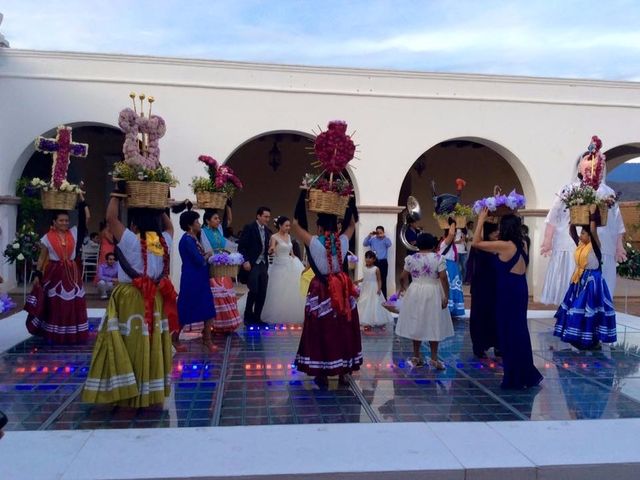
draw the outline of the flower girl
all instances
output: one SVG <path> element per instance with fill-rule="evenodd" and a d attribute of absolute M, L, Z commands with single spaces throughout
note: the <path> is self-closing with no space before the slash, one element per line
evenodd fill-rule
<path fill-rule="evenodd" d="M 425 365 L 420 350 L 422 341 L 429 341 L 431 352 L 430 366 L 439 370 L 444 370 L 445 366 L 438 358 L 438 345 L 441 340 L 454 335 L 452 320 L 448 307 L 449 287 L 446 271 L 447 267 L 444 258 L 435 252 L 439 242 L 432 234 L 424 233 L 418 236 L 417 245 L 419 252 L 405 258 L 404 268 L 400 280 L 401 287 L 400 292 L 404 293 L 410 274 L 412 281 L 405 293 L 395 332 L 399 336 L 413 340 L 413 357 L 411 361 L 416 367 Z"/>
<path fill-rule="evenodd" d="M 378 326 L 384 327 L 388 323 L 393 322 L 393 317 L 382 305 L 385 299 L 381 291 L 382 285 L 381 274 L 379 268 L 375 266 L 376 256 L 372 250 L 365 253 L 365 266 L 363 270 L 363 278 L 357 281 L 360 285 L 360 295 L 358 301 L 358 309 L 360 317 L 360 324 L 364 326 L 366 330 Z"/>

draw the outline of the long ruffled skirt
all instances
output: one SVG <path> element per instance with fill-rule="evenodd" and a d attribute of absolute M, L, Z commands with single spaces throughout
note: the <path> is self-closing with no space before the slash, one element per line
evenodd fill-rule
<path fill-rule="evenodd" d="M 83 401 L 90 403 L 117 403 L 122 406 L 137 407 L 146 407 L 156 404 L 163 404 L 171 389 L 172 347 L 168 321 L 163 312 L 163 299 L 157 292 L 154 303 L 152 331 L 150 332 L 144 320 L 144 309 L 143 298 L 139 290 L 130 284 L 120 284 L 112 291 L 106 314 L 100 325 L 96 343 L 93 350 L 91 365 L 83 393 Z"/>
<path fill-rule="evenodd" d="M 590 348 L 600 341 L 606 343 L 615 342 L 617 338 L 616 327 L 615 310 L 608 287 L 600 271 L 596 270 L 585 270 L 578 283 L 571 283 L 569 288 L 555 315 L 556 321 L 554 335 L 559 337 L 564 341 L 572 344 L 579 348 Z"/>
<path fill-rule="evenodd" d="M 464 295 L 462 287 L 462 281 L 458 264 L 452 260 L 446 260 L 447 274 L 449 285 L 449 290 L 448 307 L 452 317 L 461 317 L 465 315 L 464 299 Z"/>
<path fill-rule="evenodd" d="M 216 312 L 213 322 L 213 331 L 217 333 L 227 333 L 235 331 L 242 322 L 238 307 L 238 303 L 236 294 L 232 287 L 232 280 L 228 277 L 223 277 L 219 278 L 210 278 L 210 285 Z"/>
<path fill-rule="evenodd" d="M 313 376 L 323 375 L 328 376 L 350 373 L 359 369 L 363 361 L 359 320 L 356 298 L 351 297 L 351 320 L 345 315 L 339 314 L 333 309 L 327 285 L 322 282 L 320 278 L 314 277 L 310 285 L 305 307 L 305 316 L 303 328 L 295 363 L 298 370 Z"/>
<path fill-rule="evenodd" d="M 26 324 L 28 330 L 31 334 L 39 336 L 52 343 L 59 344 L 74 344 L 86 342 L 88 335 L 88 323 L 85 293 L 77 266 L 75 262 L 69 262 L 51 261 L 47 266 L 42 280 L 43 304 L 41 314 L 37 316 L 29 315 Z"/>

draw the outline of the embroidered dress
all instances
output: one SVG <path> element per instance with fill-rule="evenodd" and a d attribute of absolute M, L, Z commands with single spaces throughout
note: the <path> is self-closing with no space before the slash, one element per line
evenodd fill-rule
<path fill-rule="evenodd" d="M 29 332 L 34 335 L 40 336 L 49 342 L 57 344 L 74 344 L 86 342 L 88 334 L 87 310 L 84 290 L 81 277 L 75 260 L 77 228 L 75 226 L 63 234 L 52 229 L 41 239 L 41 243 L 48 251 L 49 261 L 44 270 L 41 284 L 44 297 L 43 308 L 39 316 L 28 315 L 26 325 Z"/>
<path fill-rule="evenodd" d="M 238 306 L 237 297 L 233 285 L 233 280 L 229 277 L 213 277 L 209 279 L 210 287 L 213 297 L 216 313 L 213 324 L 213 331 L 217 333 L 226 333 L 235 331 L 242 322 Z M 207 226 L 202 228 L 202 243 L 205 251 L 219 251 L 225 249 L 229 243 L 223 236 L 219 229 L 214 230 Z"/>
<path fill-rule="evenodd" d="M 554 335 L 569 343 L 581 349 L 587 349 L 596 345 L 598 341 L 609 343 L 617 341 L 615 310 L 608 287 L 601 271 L 598 259 L 591 244 L 581 244 L 576 248 L 575 255 L 576 269 L 572 277 L 570 285 L 555 315 L 556 321 Z"/>
<path fill-rule="evenodd" d="M 363 280 L 360 284 L 360 295 L 358 299 L 358 305 L 359 317 L 361 325 L 374 326 L 382 326 L 393 321 L 393 317 L 382 305 L 385 299 L 381 292 L 378 294 L 378 285 L 376 272 L 378 271 L 378 267 L 374 266 L 370 267 L 365 266 L 363 270 Z"/>
<path fill-rule="evenodd" d="M 268 323 L 302 324 L 304 320 L 305 299 L 300 296 L 300 286 L 301 276 L 304 266 L 297 257 L 291 255 L 293 247 L 290 237 L 285 241 L 277 234 L 273 236 L 276 242 L 275 256 L 272 263 L 269 267 L 269 279 L 264 307 L 261 315 L 263 320 Z"/>
<path fill-rule="evenodd" d="M 446 268 L 449 285 L 449 300 L 448 307 L 452 317 L 461 317 L 465 315 L 464 296 L 462 286 L 462 279 L 460 275 L 460 270 L 457 261 L 457 252 L 455 244 L 451 244 L 450 249 L 443 240 L 439 249 L 439 253 L 446 261 Z"/>
<path fill-rule="evenodd" d="M 119 283 L 114 289 L 109 301 L 106 314 L 99 327 L 98 336 L 93 351 L 91 365 L 83 393 L 83 401 L 90 403 L 117 403 L 122 406 L 143 407 L 162 403 L 171 390 L 172 353 L 171 330 L 177 329 L 177 318 L 175 300 L 175 290 L 168 279 L 169 255 L 172 239 L 166 232 L 161 237 L 149 231 L 143 241 L 127 228 L 118 244 L 118 249 L 133 271 L 141 275 L 133 279 L 125 272 L 121 260 L 118 270 Z"/>
<path fill-rule="evenodd" d="M 328 376 L 348 373 L 358 370 L 363 361 L 358 311 L 356 299 L 353 295 L 349 278 L 340 270 L 348 248 L 348 238 L 342 234 L 336 243 L 334 234 L 329 238 L 314 236 L 309 246 L 311 257 L 318 270 L 318 274 L 311 281 L 306 300 L 304 325 L 295 362 L 297 370 L 313 376 Z M 327 256 L 327 247 L 331 253 Z"/>
<path fill-rule="evenodd" d="M 404 270 L 411 274 L 412 280 L 403 298 L 395 332 L 399 336 L 413 340 L 428 341 L 439 341 L 454 335 L 454 331 L 451 316 L 448 308 L 442 308 L 444 293 L 439 277 L 439 273 L 446 270 L 445 259 L 438 254 L 430 252 L 428 253 L 418 253 L 405 257 Z"/>

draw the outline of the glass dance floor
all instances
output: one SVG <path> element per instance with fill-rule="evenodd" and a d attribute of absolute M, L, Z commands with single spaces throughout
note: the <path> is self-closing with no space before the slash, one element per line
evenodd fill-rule
<path fill-rule="evenodd" d="M 0 407 L 9 417 L 8 430 L 90 429 L 142 427 L 179 427 L 319 423 L 419 422 L 527 420 L 556 420 L 640 417 L 640 331 L 619 327 L 619 343 L 600 352 L 574 352 L 551 335 L 553 319 L 533 319 L 529 321 L 536 364 L 546 378 L 541 387 L 526 391 L 503 391 L 499 388 L 502 366 L 496 359 L 478 360 L 472 356 L 467 319 L 455 322 L 456 336 L 441 344 L 441 357 L 447 365 L 447 371 L 437 372 L 428 368 L 412 368 L 405 360 L 411 356 L 410 342 L 393 336 L 391 328 L 363 333 L 364 367 L 353 376 L 350 386 L 339 386 L 334 379 L 326 389 L 319 389 L 309 377 L 296 371 L 291 365 L 302 328 L 298 326 L 280 326 L 268 331 L 243 331 L 227 337 L 216 337 L 217 353 L 205 352 L 196 333 L 186 333 L 189 351 L 175 355 L 172 394 L 166 401 L 163 409 L 136 410 L 84 404 L 80 401 L 82 386 L 87 374 L 98 319 L 93 317 L 91 345 L 79 347 L 46 346 L 39 340 L 31 338 L 15 346 L 0 357 Z"/>

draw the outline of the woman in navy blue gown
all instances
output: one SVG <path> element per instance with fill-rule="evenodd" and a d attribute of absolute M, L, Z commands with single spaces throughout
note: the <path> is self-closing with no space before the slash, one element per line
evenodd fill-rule
<path fill-rule="evenodd" d="M 479 358 L 487 358 L 486 351 L 493 346 L 495 355 L 500 356 L 497 341 L 496 312 L 496 277 L 495 254 L 475 248 L 471 248 L 467 264 L 467 271 L 471 280 L 470 333 L 474 355 Z M 498 225 L 491 223 L 485 223 L 483 229 L 483 241 L 494 241 L 498 239 Z"/>
<path fill-rule="evenodd" d="M 498 339 L 503 361 L 503 377 L 501 388 L 522 389 L 538 385 L 544 379 L 534 365 L 530 338 L 527 323 L 528 289 L 526 273 L 529 257 L 522 234 L 520 218 L 514 215 L 506 215 L 500 220 L 499 241 L 483 241 L 481 232 L 488 213 L 486 207 L 478 216 L 478 226 L 474 234 L 472 246 L 484 251 L 495 253 L 496 279 L 496 319 Z"/>
<path fill-rule="evenodd" d="M 177 301 L 178 315 L 181 327 L 190 324 L 204 322 L 204 327 L 202 335 L 204 345 L 211 351 L 215 350 L 211 337 L 213 322 L 216 312 L 209 283 L 209 268 L 207 260 L 210 254 L 205 252 L 198 238 L 201 228 L 199 220 L 200 215 L 196 212 L 189 210 L 180 215 L 180 226 L 185 233 L 179 241 L 179 251 L 182 261 L 182 265 L 179 296 Z"/>

